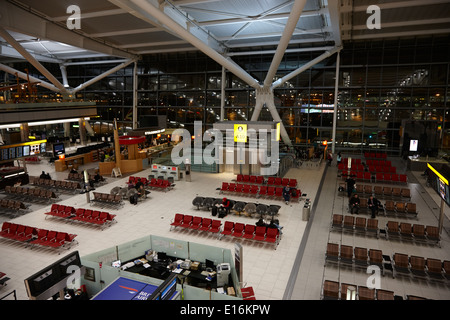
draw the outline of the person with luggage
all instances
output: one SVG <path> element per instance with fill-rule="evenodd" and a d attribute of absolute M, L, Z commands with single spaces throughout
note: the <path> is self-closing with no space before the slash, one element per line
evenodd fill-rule
<path fill-rule="evenodd" d="M 225 198 L 223 198 L 222 205 L 222 207 L 225 211 L 225 215 L 228 215 L 230 211 L 231 207 L 231 201 L 229 199 Z"/>

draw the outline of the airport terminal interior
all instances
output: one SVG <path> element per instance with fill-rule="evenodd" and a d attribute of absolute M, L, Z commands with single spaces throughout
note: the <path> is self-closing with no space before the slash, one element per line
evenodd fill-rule
<path fill-rule="evenodd" d="M 177 270 L 198 285 L 194 290 L 181 291 L 181 275 L 177 279 L 178 299 L 285 300 L 450 300 L 450 128 L 445 120 L 450 119 L 450 0 L 253 0 L 9 0 L 0 2 L 0 300 L 91 299 L 98 294 L 93 288 L 107 289 L 112 276 L 106 277 L 108 268 L 119 260 L 107 250 L 144 238 L 167 239 L 169 253 L 182 252 L 179 242 L 211 247 L 211 258 L 198 262 L 179 256 L 158 271 L 161 276 Z M 85 257 L 99 256 L 97 274 L 87 267 L 79 288 L 61 285 L 66 275 L 56 281 L 55 262 L 72 253 Z M 215 257 L 226 249 L 233 254 L 232 275 L 223 281 L 223 264 Z M 145 281 L 144 273 L 133 276 L 124 260 L 115 274 Z M 153 270 L 153 256 L 146 253 L 144 267 Z M 369 207 L 373 198 L 379 200 L 374 211 Z M 193 280 L 203 267 L 202 278 Z M 151 240 L 153 247 L 165 241 Z M 175 225 L 179 218 L 188 225 Z M 136 259 L 132 265 L 142 271 Z"/>

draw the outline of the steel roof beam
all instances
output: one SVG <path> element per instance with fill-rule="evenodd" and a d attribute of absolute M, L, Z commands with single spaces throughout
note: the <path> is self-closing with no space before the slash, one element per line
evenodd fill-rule
<path fill-rule="evenodd" d="M 285 53 L 287 47 L 294 31 L 307 0 L 296 0 L 294 3 L 290 14 L 276 51 L 274 55 L 270 66 L 264 81 L 264 86 L 267 87 L 271 84 L 276 73 L 278 69 L 280 63 Z"/>

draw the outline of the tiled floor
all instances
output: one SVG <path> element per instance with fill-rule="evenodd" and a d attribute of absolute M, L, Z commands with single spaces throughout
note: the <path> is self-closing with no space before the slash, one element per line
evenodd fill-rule
<path fill-rule="evenodd" d="M 421 244 L 409 241 L 393 240 L 387 240 L 382 236 L 378 239 L 372 236 L 350 234 L 338 231 L 330 231 L 332 213 L 347 214 L 347 196 L 338 195 L 338 185 L 342 180 L 336 179 L 337 173 L 336 167 L 329 167 L 326 173 L 325 182 L 318 197 L 320 201 L 314 212 L 311 228 L 295 284 L 291 299 L 319 299 L 321 292 L 321 284 L 325 280 L 354 284 L 360 286 L 366 286 L 366 281 L 370 275 L 363 269 L 328 264 L 324 268 L 326 247 L 328 242 L 368 248 L 381 249 L 384 254 L 392 256 L 395 252 L 443 260 L 449 260 L 450 254 L 448 208 L 444 208 L 446 214 L 442 236 L 441 247 L 430 244 Z M 434 190 L 425 186 L 425 181 L 420 172 L 407 172 L 409 181 L 408 186 L 411 190 L 412 197 L 411 202 L 416 202 L 418 213 L 418 219 L 378 216 L 380 227 L 384 227 L 388 220 L 400 221 L 430 225 L 438 225 L 439 206 L 440 201 Z M 395 292 L 394 294 L 404 298 L 408 295 L 414 295 L 434 299 L 450 299 L 450 282 L 444 283 L 432 282 L 411 277 L 404 276 L 393 279 L 391 271 L 386 271 L 385 277 L 381 277 L 380 288 Z M 402 161 L 396 160 L 394 165 L 404 173 L 405 166 Z M 361 216 L 369 217 L 369 214 L 360 213 Z"/>
<path fill-rule="evenodd" d="M 193 231 L 177 230 L 169 231 L 169 223 L 176 213 L 193 214 L 211 218 L 210 211 L 198 210 L 191 204 L 196 195 L 216 197 L 222 197 L 216 189 L 221 186 L 221 182 L 236 179 L 235 175 L 229 173 L 217 174 L 199 173 L 193 172 L 191 182 L 177 181 L 173 190 L 167 192 L 152 191 L 147 200 L 136 205 L 126 202 L 122 209 L 109 211 L 116 214 L 118 223 L 103 231 L 83 225 L 71 224 L 50 218 L 45 219 L 45 213 L 51 205 L 42 206 L 32 205 L 32 212 L 13 220 L 18 223 L 77 234 L 79 244 L 72 249 L 78 250 L 81 256 L 150 234 L 191 241 L 234 250 L 234 240 L 226 237 L 219 241 L 216 237 Z M 278 219 L 283 227 L 283 236 L 276 251 L 272 245 L 264 245 L 249 241 L 240 240 L 243 246 L 244 258 L 243 269 L 244 283 L 254 288 L 258 299 L 282 299 L 307 222 L 302 220 L 302 210 L 304 201 L 287 205 L 280 201 L 239 197 L 228 195 L 230 199 L 281 205 Z M 5 288 L 0 288 L 0 297 L 15 289 L 19 299 L 27 299 L 23 280 L 61 257 L 48 250 L 33 250 L 0 238 L 0 270 L 6 273 L 11 279 Z M 303 193 L 313 199 L 319 186 L 319 178 L 323 171 L 323 167 L 310 167 L 299 169 L 293 169 L 285 176 L 298 179 Z M 48 166 L 46 160 L 39 164 L 28 165 L 29 174 L 37 176 L 43 171 L 49 172 L 52 178 L 59 180 L 67 178 L 68 173 L 55 172 L 53 168 Z M 85 194 L 62 195 L 59 203 L 80 208 L 89 207 Z M 99 192 L 109 192 L 114 186 L 125 186 L 129 177 L 117 178 L 107 177 L 108 184 L 95 189 Z M 255 224 L 257 219 L 233 214 L 225 218 L 232 221 Z M 148 177 L 150 168 L 133 175 Z M 6 216 L 1 216 L 0 221 L 13 221 Z M 87 165 L 81 169 L 91 169 Z"/>
<path fill-rule="evenodd" d="M 308 222 L 302 220 L 303 201 L 288 205 L 275 201 L 282 206 L 279 216 L 280 223 L 283 227 L 283 236 L 277 250 L 270 246 L 241 240 L 244 250 L 243 283 L 254 287 L 257 299 L 308 299 L 315 300 L 320 299 L 321 285 L 324 279 L 345 281 L 363 285 L 367 276 L 364 271 L 324 266 L 324 257 L 327 241 L 378 248 L 389 254 L 399 251 L 406 253 L 446 259 L 450 258 L 448 227 L 443 231 L 442 247 L 371 238 L 363 236 L 352 236 L 330 231 L 331 213 L 344 213 L 346 198 L 338 195 L 337 167 L 326 167 L 323 163 L 321 167 L 309 166 L 290 170 L 285 177 L 297 178 L 302 190 L 313 203 L 311 218 Z M 103 231 L 83 225 L 69 224 L 54 219 L 45 219 L 44 213 L 50 206 L 31 206 L 32 212 L 15 219 L 17 223 L 70 232 L 78 235 L 79 245 L 72 248 L 79 251 L 81 256 L 150 234 L 191 241 L 235 250 L 233 239 L 225 238 L 220 240 L 210 235 L 180 230 L 169 231 L 169 222 L 177 212 L 205 216 L 210 216 L 209 211 L 197 210 L 191 205 L 195 195 L 222 197 L 217 190 L 222 181 L 230 181 L 236 177 L 231 173 L 213 174 L 193 172 L 192 182 L 178 181 L 174 189 L 166 193 L 153 190 L 149 199 L 135 206 L 127 203 L 120 210 L 111 210 L 117 217 L 118 223 Z M 18 299 L 28 299 L 23 280 L 61 257 L 48 250 L 34 250 L 0 239 L 0 271 L 5 272 L 11 279 L 6 287 L 0 289 L 0 297 L 16 289 Z M 402 278 L 393 279 L 388 273 L 381 281 L 381 287 L 393 291 L 398 295 L 413 294 L 435 299 L 450 299 L 449 286 Z M 437 224 L 435 209 L 437 199 L 430 188 L 423 187 L 423 178 L 414 174 L 411 178 L 410 186 L 413 191 L 413 201 L 418 204 L 419 222 Z M 56 173 L 44 160 L 42 164 L 28 165 L 30 175 L 39 175 L 42 170 L 49 171 L 53 179 L 67 179 L 67 173 Z M 85 193 L 71 196 L 61 195 L 61 203 L 78 207 L 88 207 Z M 126 178 L 108 178 L 108 184 L 96 189 L 100 192 L 108 192 L 115 186 L 125 186 Z M 225 219 L 238 222 L 253 223 L 257 219 L 242 216 L 230 215 Z M 229 195 L 230 199 L 239 199 L 250 202 L 254 199 Z M 147 177 L 149 173 L 148 169 L 133 175 Z M 12 219 L 0 215 L 0 222 Z M 269 205 L 273 200 L 260 200 Z M 324 182 L 321 187 L 321 179 L 324 174 Z M 384 224 L 387 218 L 380 217 Z"/>

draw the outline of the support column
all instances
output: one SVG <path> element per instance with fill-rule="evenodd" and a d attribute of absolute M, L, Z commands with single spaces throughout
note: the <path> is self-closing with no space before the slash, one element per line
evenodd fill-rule
<path fill-rule="evenodd" d="M 220 121 L 222 121 L 224 120 L 225 110 L 224 111 L 225 105 L 225 94 L 226 80 L 226 76 L 225 67 L 222 66 L 221 86 L 221 102 L 220 117 Z"/>
<path fill-rule="evenodd" d="M 138 86 L 137 63 L 135 60 L 134 64 L 133 81 L 133 101 L 132 120 L 132 128 L 134 129 L 138 129 L 137 112 L 138 114 L 137 110 L 138 98 L 137 96 Z"/>
<path fill-rule="evenodd" d="M 336 153 L 335 152 L 336 133 L 338 105 L 338 90 L 339 82 L 340 62 L 340 51 L 337 52 L 336 63 L 335 87 L 334 96 L 334 110 L 333 117 L 332 138 L 332 154 Z"/>
<path fill-rule="evenodd" d="M 84 121 L 86 121 L 82 118 L 80 118 L 79 121 L 79 125 L 80 141 L 81 145 L 86 145 L 86 132 L 85 125 Z"/>
<path fill-rule="evenodd" d="M 28 135 L 29 137 L 29 128 L 28 123 L 23 123 L 20 125 L 20 129 L 21 141 L 24 142 L 29 141 Z"/>

